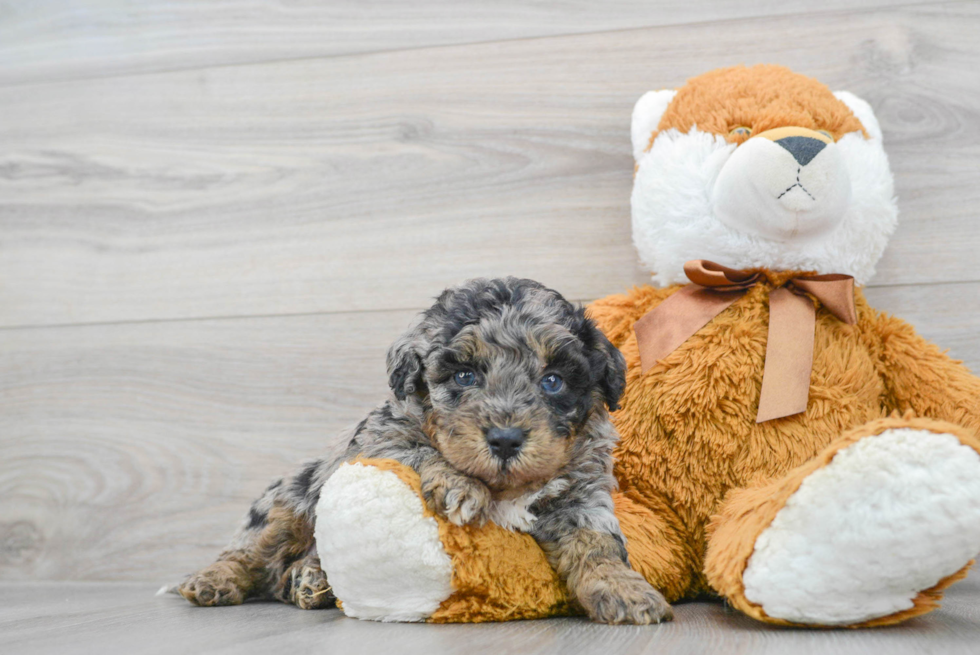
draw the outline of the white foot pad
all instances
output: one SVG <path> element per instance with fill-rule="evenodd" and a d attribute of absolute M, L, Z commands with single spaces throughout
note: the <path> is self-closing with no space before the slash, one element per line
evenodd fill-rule
<path fill-rule="evenodd" d="M 316 510 L 315 537 L 322 567 L 335 594 L 342 601 L 345 614 L 355 618 L 385 621 L 422 621 L 431 615 L 452 593 L 452 562 L 442 546 L 436 521 L 424 515 L 421 501 L 414 491 L 391 472 L 356 463 L 342 465 L 323 486 Z"/>
<path fill-rule="evenodd" d="M 980 552 L 980 456 L 952 435 L 902 428 L 866 438 L 837 453 L 830 464 L 808 476 L 757 540 L 743 577 L 746 598 L 762 607 L 766 615 L 799 623 L 838 625 L 862 622 L 911 608 L 917 594 L 957 571 Z"/>

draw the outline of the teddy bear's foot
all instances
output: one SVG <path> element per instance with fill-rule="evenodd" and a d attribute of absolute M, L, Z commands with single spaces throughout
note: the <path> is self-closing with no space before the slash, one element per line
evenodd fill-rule
<path fill-rule="evenodd" d="M 980 457 L 977 442 L 960 428 L 922 419 L 887 419 L 853 432 L 812 461 L 766 487 L 741 491 L 727 500 L 724 514 L 716 520 L 706 564 L 709 580 L 739 608 L 762 620 L 809 625 L 873 625 L 893 623 L 934 609 L 943 589 L 963 575 L 980 548 Z"/>
<path fill-rule="evenodd" d="M 438 524 L 434 518 L 426 515 L 419 495 L 392 471 L 356 462 L 341 466 L 323 486 L 316 512 L 315 536 L 322 567 L 346 615 L 357 618 L 384 621 L 423 621 L 430 617 L 452 593 L 452 563 L 441 543 Z"/>
<path fill-rule="evenodd" d="M 423 502 L 420 477 L 411 469 L 391 460 L 365 459 L 342 465 L 323 486 L 316 512 L 315 535 L 320 562 L 343 611 L 352 617 L 387 621 L 474 622 L 538 618 L 577 611 L 566 590 L 533 537 L 492 524 L 459 526 L 432 512 Z"/>

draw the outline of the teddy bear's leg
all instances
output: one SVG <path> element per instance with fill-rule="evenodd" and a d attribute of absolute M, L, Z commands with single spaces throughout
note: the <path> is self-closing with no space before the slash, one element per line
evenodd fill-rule
<path fill-rule="evenodd" d="M 574 611 L 568 594 L 531 536 L 508 531 L 490 523 L 481 527 L 457 526 L 433 514 L 422 502 L 418 474 L 393 460 L 363 460 L 343 465 L 324 483 L 316 511 L 315 539 L 321 565 L 344 613 L 355 618 L 388 621 L 471 622 L 541 617 Z"/>
<path fill-rule="evenodd" d="M 317 551 L 333 592 L 347 615 L 358 618 L 385 621 L 421 621 L 427 619 L 452 593 L 452 561 L 442 546 L 436 521 L 425 514 L 419 497 L 391 471 L 360 462 L 341 466 L 322 487 L 316 511 L 315 536 Z"/>
<path fill-rule="evenodd" d="M 980 546 L 980 442 L 965 428 L 926 419 L 893 418 L 876 421 L 847 433 L 812 460 L 767 485 L 731 492 L 711 525 L 704 570 L 709 582 L 737 608 L 756 618 L 775 623 L 809 625 L 866 626 L 896 623 L 935 608 L 944 588 L 964 576 Z"/>

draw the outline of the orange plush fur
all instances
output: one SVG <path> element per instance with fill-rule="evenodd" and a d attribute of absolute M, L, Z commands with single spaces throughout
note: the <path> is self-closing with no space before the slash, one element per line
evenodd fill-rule
<path fill-rule="evenodd" d="M 454 591 L 429 618 L 428 622 L 478 622 L 541 618 L 572 613 L 578 609 L 532 537 L 528 535 L 507 530 L 491 523 L 481 526 L 456 526 L 423 505 L 425 515 L 438 522 L 440 540 L 453 562 L 452 584 Z M 357 463 L 374 466 L 381 470 L 390 471 L 421 496 L 421 482 L 418 474 L 412 469 L 393 460 L 358 458 Z"/>
<path fill-rule="evenodd" d="M 951 435 L 980 453 L 980 381 L 901 321 L 871 309 L 860 290 L 856 291 L 857 323 L 849 326 L 833 316 L 816 301 L 814 356 L 806 412 L 756 424 L 769 324 L 769 291 L 803 272 L 760 271 L 763 280 L 647 372 L 642 372 L 634 328 L 637 321 L 681 287 L 641 287 L 593 302 L 588 313 L 624 355 L 628 366 L 626 390 L 613 420 L 621 435 L 614 469 L 621 489 L 613 497 L 632 566 L 672 601 L 720 594 L 741 611 L 761 620 L 784 624 L 745 597 L 742 576 L 757 539 L 807 475 L 830 462 L 838 451 L 884 429 L 906 427 Z M 718 70 L 696 78 L 679 90 L 660 120 L 657 130 L 710 131 L 737 143 L 746 137 L 729 134 L 734 127 L 750 127 L 755 133 L 786 125 L 826 131 L 835 137 L 864 129 L 852 112 L 823 85 L 778 67 Z M 500 533 L 499 527 L 458 528 L 439 519 L 442 540 L 455 564 L 457 591 L 430 620 L 466 621 L 547 615 L 574 609 L 543 557 L 533 555 L 529 537 Z M 934 608 L 944 588 L 965 574 L 966 567 L 915 596 L 912 608 L 849 627 L 895 623 Z M 495 552 L 508 563 L 489 564 Z M 475 588 L 475 601 L 465 598 Z"/>
<path fill-rule="evenodd" d="M 629 368 L 623 408 L 612 416 L 623 438 L 617 451 L 616 475 L 621 488 L 613 497 L 632 565 L 671 601 L 723 594 L 735 607 L 758 619 L 781 624 L 789 622 L 767 617 L 761 608 L 744 597 L 741 576 L 756 539 L 807 474 L 829 462 L 840 449 L 887 428 L 907 427 L 957 435 L 963 443 L 980 452 L 980 420 L 975 399 L 980 397 L 980 382 L 901 321 L 870 309 L 861 292 L 857 292 L 858 323 L 850 327 L 818 306 L 810 399 L 806 413 L 760 424 L 755 422 L 766 345 L 769 289 L 796 273 L 764 273 L 764 280 L 655 367 L 642 374 L 633 326 L 636 320 L 680 288 L 641 288 L 595 302 L 589 313 L 624 354 Z M 437 622 L 480 621 L 542 617 L 576 610 L 532 538 L 493 526 L 459 528 L 436 516 L 442 543 L 454 561 L 454 593 L 429 620 Z M 964 569 L 919 594 L 907 611 L 849 627 L 895 623 L 935 608 L 944 588 L 966 574 Z M 391 462 L 374 462 L 398 473 L 412 488 L 419 488 L 416 474 Z M 942 394 L 923 394 L 922 389 L 946 389 Z"/>
<path fill-rule="evenodd" d="M 661 131 L 672 129 L 685 133 L 696 127 L 700 131 L 722 135 L 732 143 L 741 143 L 750 137 L 745 134 L 731 134 L 735 127 L 749 127 L 755 135 L 776 127 L 790 126 L 827 131 L 836 139 L 847 133 L 865 130 L 846 105 L 835 97 L 828 87 L 814 79 L 805 77 L 779 66 L 756 66 L 751 68 L 740 67 L 715 70 L 694 78 L 678 91 L 665 112 L 650 139 L 650 145 Z"/>
<path fill-rule="evenodd" d="M 705 572 L 704 553 L 709 550 L 708 525 L 714 515 L 726 510 L 723 500 L 730 489 L 763 485 L 807 462 L 840 439 L 845 432 L 894 413 L 908 411 L 968 427 L 958 434 L 975 434 L 980 427 L 976 398 L 980 398 L 980 381 L 919 336 L 906 322 L 876 313 L 857 291 L 858 324 L 848 326 L 818 307 L 814 359 L 807 412 L 764 424 L 755 422 L 768 330 L 768 293 L 773 281 L 777 284 L 796 273 L 765 273 L 769 284 L 759 284 L 647 373 L 642 374 L 633 326 L 639 318 L 681 287 L 635 289 L 629 294 L 608 297 L 591 305 L 590 314 L 628 360 L 627 386 L 621 410 L 613 416 L 622 438 L 617 454 L 616 475 L 625 494 L 644 499 L 646 504 L 674 521 L 655 550 L 641 557 L 669 563 L 667 569 L 681 572 L 672 579 L 658 582 L 670 601 L 719 590 L 721 566 Z M 893 419 L 903 425 L 949 433 L 948 425 L 925 419 Z M 977 441 L 964 437 L 963 442 L 980 451 Z M 769 524 L 758 525 L 752 540 Z"/>

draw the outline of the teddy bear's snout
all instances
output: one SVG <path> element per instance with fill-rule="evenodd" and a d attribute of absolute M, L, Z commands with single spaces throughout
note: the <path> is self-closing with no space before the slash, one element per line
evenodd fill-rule
<path fill-rule="evenodd" d="M 830 134 L 799 127 L 777 128 L 760 133 L 735 148 L 721 168 L 713 189 L 712 198 L 715 213 L 722 222 L 741 232 L 783 242 L 799 237 L 806 237 L 833 229 L 840 222 L 850 201 L 851 187 L 848 171 L 840 151 Z"/>

